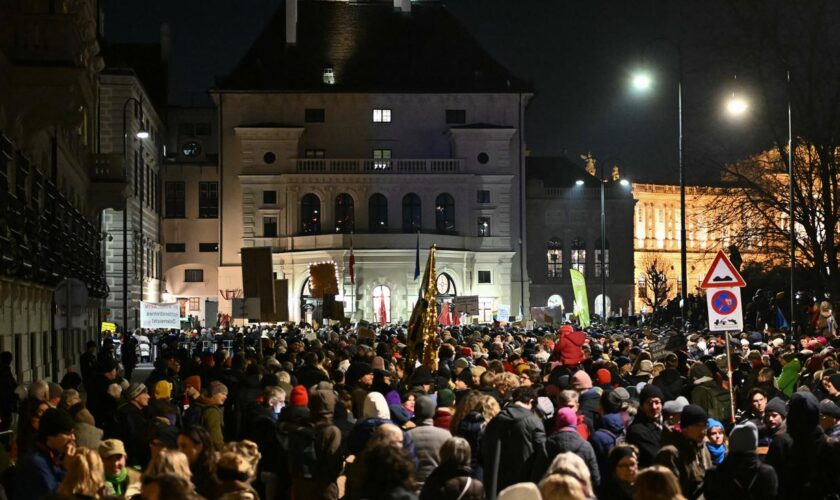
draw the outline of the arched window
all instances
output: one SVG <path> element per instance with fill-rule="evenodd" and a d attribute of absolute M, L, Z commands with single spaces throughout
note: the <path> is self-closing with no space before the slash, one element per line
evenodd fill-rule
<path fill-rule="evenodd" d="M 586 252 L 585 241 L 581 238 L 575 238 L 571 244 L 571 268 L 577 270 L 585 275 L 586 259 Z"/>
<path fill-rule="evenodd" d="M 421 230 L 421 201 L 419 195 L 410 192 L 409 194 L 405 195 L 402 202 L 402 231 L 405 233 L 417 232 Z"/>
<path fill-rule="evenodd" d="M 595 277 L 601 277 L 602 262 L 601 258 L 602 244 L 600 238 L 596 240 L 594 251 L 595 257 Z M 603 264 L 605 276 L 609 278 L 610 253 L 609 240 L 607 239 L 604 246 L 605 250 Z M 609 307 L 609 296 L 607 299 L 607 304 Z"/>
<path fill-rule="evenodd" d="M 373 316 L 376 322 L 383 324 L 391 323 L 391 295 L 390 288 L 385 285 L 380 285 L 375 287 L 373 291 L 372 308 Z"/>
<path fill-rule="evenodd" d="M 436 199 L 435 205 L 436 223 L 436 231 L 439 233 L 455 233 L 455 210 L 454 199 L 449 193 L 441 193 Z"/>
<path fill-rule="evenodd" d="M 562 243 L 560 239 L 555 237 L 550 239 L 547 245 L 547 277 L 552 278 L 558 278 L 562 277 L 562 262 L 563 258 L 562 251 Z"/>
<path fill-rule="evenodd" d="M 321 219 L 320 200 L 317 195 L 310 193 L 302 197 L 301 206 L 301 232 L 305 235 L 319 234 L 321 231 Z"/>
<path fill-rule="evenodd" d="M 375 193 L 369 199 L 369 231 L 373 233 L 387 232 L 388 228 L 388 204 L 387 199 L 383 194 Z"/>
<path fill-rule="evenodd" d="M 353 199 L 348 193 L 342 193 L 337 196 L 335 200 L 335 229 L 336 233 L 351 233 L 354 229 L 354 204 Z"/>

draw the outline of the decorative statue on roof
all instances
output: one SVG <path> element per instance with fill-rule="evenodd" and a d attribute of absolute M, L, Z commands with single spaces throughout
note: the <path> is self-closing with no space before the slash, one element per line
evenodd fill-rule
<path fill-rule="evenodd" d="M 596 174 L 596 159 L 592 156 L 591 152 L 588 152 L 584 155 L 580 155 L 580 158 L 585 161 L 585 169 L 588 174 L 595 176 Z"/>
<path fill-rule="evenodd" d="M 618 165 L 614 165 L 612 169 L 611 178 L 613 182 L 617 182 L 620 181 L 620 174 Z"/>

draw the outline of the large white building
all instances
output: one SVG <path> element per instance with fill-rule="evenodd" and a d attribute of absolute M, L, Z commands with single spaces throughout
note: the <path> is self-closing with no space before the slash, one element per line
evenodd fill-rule
<path fill-rule="evenodd" d="M 339 272 L 339 300 L 344 300 L 346 316 L 377 321 L 384 301 L 388 321 L 408 319 L 420 285 L 414 277 L 417 238 L 422 268 L 430 245 L 438 245 L 439 296 L 443 301 L 457 295 L 478 295 L 480 320 L 490 320 L 494 312 L 507 306 L 514 316 L 521 306 L 527 311 L 528 278 L 524 268 L 523 176 L 524 162 L 523 115 L 532 90 L 489 57 L 440 2 L 345 2 L 290 0 L 272 19 L 236 68 L 211 91 L 219 115 L 219 263 L 194 263 L 208 289 L 218 289 L 220 311 L 231 312 L 229 297 L 242 293 L 242 247 L 271 247 L 274 278 L 288 280 L 288 306 L 291 319 L 307 319 L 310 263 L 336 261 Z M 167 272 L 167 288 L 171 290 L 200 275 L 187 273 Z M 355 259 L 355 284 L 351 284 L 348 270 L 351 242 Z M 186 233 L 181 238 L 191 243 L 200 240 Z"/>

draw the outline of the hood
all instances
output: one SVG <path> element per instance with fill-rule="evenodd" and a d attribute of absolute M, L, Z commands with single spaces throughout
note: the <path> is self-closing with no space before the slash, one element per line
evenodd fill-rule
<path fill-rule="evenodd" d="M 788 404 L 788 415 L 786 421 L 788 431 L 794 438 L 809 435 L 819 424 L 819 404 L 816 397 L 811 392 L 796 392 L 792 396 Z"/>
<path fill-rule="evenodd" d="M 363 407 L 363 419 L 373 418 L 390 419 L 390 412 L 387 402 L 382 394 L 377 392 L 371 392 L 366 396 Z"/>
<path fill-rule="evenodd" d="M 624 431 L 624 419 L 620 413 L 610 413 L 602 416 L 602 427 L 614 434 L 618 434 Z"/>
<path fill-rule="evenodd" d="M 586 339 L 586 335 L 581 331 L 574 331 L 563 336 L 569 341 L 575 345 L 579 347 L 585 343 Z"/>
<path fill-rule="evenodd" d="M 337 401 L 334 391 L 320 389 L 310 392 L 309 397 L 308 406 L 312 415 L 320 417 L 330 417 L 333 415 Z"/>

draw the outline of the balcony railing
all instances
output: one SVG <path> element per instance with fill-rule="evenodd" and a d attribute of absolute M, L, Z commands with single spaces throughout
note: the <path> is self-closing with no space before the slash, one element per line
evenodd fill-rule
<path fill-rule="evenodd" d="M 343 173 L 374 174 L 386 173 L 402 174 L 427 173 L 462 173 L 463 160 L 459 159 L 295 159 L 296 172 L 310 172 Z"/>

